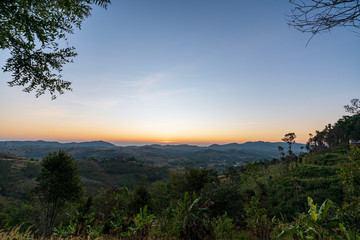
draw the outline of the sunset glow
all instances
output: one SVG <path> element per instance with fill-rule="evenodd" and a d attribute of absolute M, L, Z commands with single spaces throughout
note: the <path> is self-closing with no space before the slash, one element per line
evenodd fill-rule
<path fill-rule="evenodd" d="M 333 123 L 345 113 L 343 107 L 350 99 L 359 97 L 358 90 L 360 86 L 358 54 L 360 50 L 359 39 L 352 31 L 340 30 L 314 37 L 306 48 L 310 36 L 287 27 L 285 15 L 289 13 L 290 7 L 287 1 L 259 1 L 262 3 L 234 1 L 208 1 L 205 7 L 201 2 L 184 1 L 172 2 L 163 1 L 151 2 L 141 1 L 113 1 L 107 11 L 99 8 L 69 40 L 79 54 L 72 64 L 67 64 L 62 73 L 66 80 L 72 81 L 73 92 L 67 92 L 52 102 L 47 94 L 36 99 L 32 94 L 23 93 L 21 88 L 9 88 L 6 83 L 13 77 L 7 73 L 0 72 L 0 140 L 22 140 L 81 141 L 104 140 L 120 145 L 127 144 L 186 144 L 209 145 L 215 143 L 241 143 L 249 141 L 280 141 L 287 132 L 295 132 L 297 136 L 296 142 L 306 143 L 309 133 L 323 129 L 326 124 Z M 1 66 L 6 61 L 7 53 L 0 55 Z"/>

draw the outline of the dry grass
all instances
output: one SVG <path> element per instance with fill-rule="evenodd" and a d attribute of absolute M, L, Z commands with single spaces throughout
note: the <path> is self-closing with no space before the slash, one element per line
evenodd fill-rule
<path fill-rule="evenodd" d="M 22 233 L 19 231 L 21 227 L 17 227 L 12 229 L 12 230 L 8 232 L 3 230 L 0 230 L 0 240 L 118 240 L 125 239 L 129 240 L 138 239 L 140 238 L 132 237 L 114 237 L 110 236 L 97 238 L 83 237 L 78 236 L 78 237 L 63 238 L 53 237 L 48 238 L 42 237 L 36 237 L 35 234 L 29 231 Z M 142 238 L 140 239 L 147 240 L 167 240 L 176 239 L 174 238 L 161 237 L 147 236 L 149 237 Z"/>

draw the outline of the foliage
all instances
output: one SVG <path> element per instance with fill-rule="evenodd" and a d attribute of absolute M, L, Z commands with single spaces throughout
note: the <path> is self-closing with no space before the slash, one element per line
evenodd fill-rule
<path fill-rule="evenodd" d="M 357 146 L 352 146 L 351 151 L 352 155 L 349 162 L 340 164 L 339 176 L 343 182 L 345 193 L 345 201 L 342 210 L 340 214 L 342 221 L 348 227 L 350 231 L 355 232 L 360 232 L 360 179 L 360 150 Z"/>
<path fill-rule="evenodd" d="M 205 237 L 205 236 L 209 237 L 212 231 L 211 226 L 207 222 L 204 213 L 207 209 L 208 202 L 201 204 L 204 206 L 200 206 L 201 201 L 201 197 L 196 197 L 195 193 L 193 196 L 193 201 L 189 196 L 187 191 L 184 195 L 183 200 L 177 201 L 177 204 L 175 220 L 178 230 L 180 239 L 201 239 Z"/>
<path fill-rule="evenodd" d="M 132 195 L 130 191 L 126 187 L 122 187 L 124 188 L 110 189 L 103 192 L 94 198 L 93 203 L 91 207 L 91 211 L 94 215 L 94 222 L 101 222 L 105 227 L 103 232 L 108 233 L 119 234 L 119 232 L 126 231 L 130 221 L 127 216 L 129 210 L 128 210 Z"/>
<path fill-rule="evenodd" d="M 314 35 L 326 31 L 330 31 L 332 28 L 340 26 L 349 27 L 360 28 L 360 21 L 359 17 L 360 13 L 360 5 L 359 1 L 355 0 L 309 0 L 305 1 L 297 0 L 290 0 L 290 2 L 293 6 L 292 13 L 289 20 L 289 24 L 294 27 L 298 30 L 302 32 L 309 32 Z"/>
<path fill-rule="evenodd" d="M 89 194 L 96 194 L 100 193 L 102 189 L 108 188 L 108 186 L 133 188 L 140 184 L 146 184 L 165 179 L 168 177 L 169 173 L 167 168 L 163 167 L 152 166 L 143 162 L 137 160 L 133 158 L 124 160 L 123 159 L 109 158 L 102 161 L 90 160 L 78 160 L 79 170 L 84 179 L 84 184 Z"/>
<path fill-rule="evenodd" d="M 274 225 L 274 222 L 275 218 L 271 219 L 271 220 L 268 218 L 266 209 L 260 207 L 260 203 L 257 199 L 253 197 L 250 202 L 250 203 L 245 205 L 246 219 L 248 229 L 252 232 L 253 236 L 257 238 L 258 239 L 266 240 L 271 238 L 271 233 L 273 229 Z"/>
<path fill-rule="evenodd" d="M 148 187 L 150 195 L 152 196 L 150 201 L 149 208 L 153 210 L 151 211 L 157 214 L 161 214 L 167 209 L 170 204 L 170 189 L 168 183 L 164 181 L 157 181 L 153 183 Z"/>
<path fill-rule="evenodd" d="M 344 107 L 346 112 L 348 112 L 354 114 L 359 114 L 360 112 L 360 100 L 358 99 L 353 99 L 349 102 L 351 102 L 351 105 L 345 105 Z"/>
<path fill-rule="evenodd" d="M 216 239 L 220 239 L 218 240 L 225 239 L 232 239 L 232 238 L 234 234 L 235 224 L 233 223 L 233 219 L 229 218 L 226 211 L 225 213 L 224 213 L 224 214 L 217 217 L 212 223 L 215 234 Z"/>
<path fill-rule="evenodd" d="M 144 208 L 140 208 L 140 212 L 136 215 L 134 219 L 134 223 L 135 227 L 130 227 L 129 230 L 131 231 L 132 235 L 134 235 L 138 238 L 142 238 L 148 235 L 151 227 L 152 222 L 154 219 L 154 215 L 152 214 L 148 214 L 148 210 L 146 205 L 145 204 Z"/>
<path fill-rule="evenodd" d="M 339 145 L 341 146 L 337 146 L 321 149 L 322 150 L 313 151 L 309 154 L 304 157 L 303 160 L 304 163 L 307 164 L 319 166 L 328 166 L 337 167 L 339 163 L 345 162 L 349 162 L 350 156 L 349 146 L 345 145 Z"/>
<path fill-rule="evenodd" d="M 285 161 L 286 167 L 287 168 L 289 168 L 290 163 L 294 161 L 296 162 L 296 166 L 297 164 L 297 156 L 293 153 L 292 149 L 292 145 L 295 143 L 295 139 L 296 137 L 295 133 L 289 133 L 285 134 L 284 138 L 282 138 L 282 142 L 283 141 L 288 144 L 289 149 L 288 152 L 288 156 L 287 158 L 283 158 L 284 163 Z M 280 148 L 279 150 L 281 150 Z"/>
<path fill-rule="evenodd" d="M 30 228 L 27 229 L 23 232 L 20 231 L 20 226 L 16 227 L 7 232 L 3 230 L 0 229 L 0 239 L 5 240 L 21 240 L 34 239 L 34 235 L 30 230 Z"/>
<path fill-rule="evenodd" d="M 316 133 L 313 137 L 312 134 L 307 144 L 309 149 L 315 151 L 323 149 L 327 147 L 335 147 L 344 144 L 348 144 L 349 140 L 356 140 L 360 139 L 360 115 L 358 114 L 351 116 L 344 116 L 340 119 L 333 125 L 329 124 L 325 126 L 325 128 L 321 131 L 316 131 Z"/>
<path fill-rule="evenodd" d="M 283 141 L 289 145 L 289 154 L 292 153 L 291 147 L 293 143 L 294 144 L 295 143 L 295 139 L 296 137 L 295 133 L 289 133 L 285 134 L 284 138 L 282 138 L 282 142 Z"/>
<path fill-rule="evenodd" d="M 1 177 L 5 176 L 9 174 L 11 169 L 11 165 L 10 161 L 6 160 L 0 160 L 0 175 Z"/>
<path fill-rule="evenodd" d="M 170 180 L 169 180 L 173 198 L 178 198 L 182 196 L 185 192 L 190 192 L 190 193 L 194 192 L 198 194 L 200 190 L 204 188 L 205 184 L 210 183 L 212 179 L 212 178 L 209 171 L 205 169 L 201 169 L 201 170 L 191 167 L 190 167 L 188 171 L 184 173 L 180 172 L 172 173 L 170 176 Z"/>
<path fill-rule="evenodd" d="M 360 238 L 360 234 L 356 232 L 346 229 L 346 227 L 341 223 L 339 223 L 339 227 L 343 234 L 345 235 L 346 239 L 347 240 L 355 240 Z"/>
<path fill-rule="evenodd" d="M 250 163 L 242 166 L 230 168 L 231 172 L 218 174 L 212 170 L 190 168 L 186 171 L 173 172 L 171 178 L 146 185 L 146 181 L 141 181 L 134 189 L 114 187 L 101 190 L 92 197 L 83 198 L 74 204 L 68 202 L 64 204 L 51 232 L 53 238 L 66 239 L 214 239 L 275 239 L 279 235 L 285 238 L 301 239 L 306 237 L 310 239 L 353 239 L 359 235 L 357 178 L 359 151 L 354 148 L 351 154 L 346 146 L 314 151 L 301 157 L 302 161 L 298 161 L 298 166 L 293 161 L 289 170 L 284 168 L 284 159 Z M 7 219 L 2 224 L 8 234 L 14 226 L 24 222 L 18 233 L 25 233 L 27 226 L 33 226 L 34 232 L 41 230 L 37 218 L 40 205 L 17 202 L 13 199 L 5 196 L 0 196 L 0 215 Z M 92 179 L 93 174 L 98 174 L 98 178 L 108 176 L 102 173 L 111 172 L 111 165 L 116 169 L 111 175 L 116 176 L 115 172 L 124 173 L 126 169 L 117 169 L 116 164 L 124 164 L 125 160 L 108 159 L 103 162 L 94 160 L 81 160 L 90 163 L 82 173 L 87 177 L 83 179 Z M 14 158 L 11 162 L 12 174 L 6 177 L 26 175 L 27 161 L 19 162 Z M 318 208 L 308 196 L 313 196 L 316 200 L 325 202 Z M 103 178 L 104 182 L 116 186 L 115 178 Z M 148 166 L 140 161 L 129 160 L 129 164 Z M 24 176 L 23 180 L 30 181 L 28 177 Z M 310 212 L 300 214 L 309 208 Z M 38 179 L 44 174 L 42 169 Z M 342 198 L 345 189 L 346 199 Z"/>
<path fill-rule="evenodd" d="M 324 201 L 328 198 L 340 205 L 343 200 L 342 186 L 341 181 L 337 175 L 337 167 L 322 166 L 303 164 L 289 171 L 281 177 L 272 179 L 268 186 L 268 193 L 266 198 L 265 205 L 269 211 L 270 214 L 280 216 L 281 213 L 286 219 L 291 219 L 292 216 L 295 216 L 296 212 L 301 212 L 305 211 L 307 207 L 305 203 L 307 200 L 307 196 L 311 195 L 320 201 Z"/>
<path fill-rule="evenodd" d="M 237 185 L 230 182 L 226 182 L 216 185 L 211 185 L 204 190 L 203 197 L 206 199 L 210 199 L 214 203 L 208 207 L 208 213 L 210 217 L 222 216 L 225 214 L 235 221 L 237 225 L 238 224 L 242 224 L 244 216 L 244 206 L 245 198 Z"/>
<path fill-rule="evenodd" d="M 29 178 L 34 178 L 38 176 L 40 172 L 40 168 L 39 164 L 28 162 L 25 167 L 25 168 L 21 170 L 23 171 L 24 175 L 25 176 Z"/>
<path fill-rule="evenodd" d="M 140 185 L 136 187 L 133 194 L 132 199 L 129 205 L 130 210 L 134 213 L 138 213 L 139 210 L 149 204 L 151 199 L 151 196 L 149 192 L 144 185 Z"/>
<path fill-rule="evenodd" d="M 323 224 L 326 220 L 326 216 L 328 211 L 332 204 L 331 200 L 326 200 L 318 209 L 314 203 L 312 198 L 308 197 L 309 211 L 307 215 L 303 214 L 299 214 L 294 226 L 289 227 L 285 229 L 280 233 L 279 238 L 290 236 L 295 236 L 299 239 L 328 239 L 331 235 L 327 230 L 325 225 Z"/>
<path fill-rule="evenodd" d="M 349 162 L 341 164 L 340 167 L 339 175 L 345 187 L 346 196 L 348 201 L 360 203 L 360 150 L 357 146 L 352 146 L 351 149 L 352 155 Z"/>
<path fill-rule="evenodd" d="M 41 170 L 40 175 L 36 178 L 37 184 L 33 192 L 39 194 L 39 197 L 45 201 L 53 203 L 59 202 L 59 204 L 63 204 L 67 201 L 77 201 L 81 196 L 83 189 L 81 181 L 80 176 L 75 159 L 68 154 L 61 150 L 58 152 L 51 153 L 42 160 L 41 166 Z"/>
<path fill-rule="evenodd" d="M 83 188 L 79 172 L 78 171 L 76 162 L 70 155 L 61 150 L 58 152 L 51 153 L 42 160 L 40 175 L 36 178 L 37 183 L 36 187 L 32 190 L 32 199 L 40 206 L 40 215 L 41 233 L 46 236 L 50 235 L 51 232 L 59 215 L 64 208 L 67 202 L 75 202 L 79 200 L 83 193 Z"/>
<path fill-rule="evenodd" d="M 9 221 L 9 217 L 10 218 L 8 214 L 4 213 L 1 213 L 0 211 L 0 229 L 3 229 L 7 227 Z"/>
<path fill-rule="evenodd" d="M 69 47 L 61 48 L 62 44 L 68 46 L 67 35 L 73 34 L 75 28 L 80 28 L 82 21 L 90 15 L 93 5 L 105 7 L 110 3 L 110 0 L 82 0 L 78 1 L 60 0 L 38 0 L 32 1 L 20 0 L 0 1 L 0 22 L 1 26 L 0 33 L 0 50 L 9 50 L 11 55 L 2 69 L 6 72 L 12 72 L 13 80 L 9 82 L 9 86 L 26 86 L 23 91 L 30 92 L 36 89 L 36 96 L 43 94 L 47 91 L 55 98 L 57 93 L 61 94 L 66 90 L 70 90 L 70 82 L 62 80 L 61 72 L 64 64 L 72 62 L 72 58 L 77 55 L 74 51 L 74 47 Z"/>

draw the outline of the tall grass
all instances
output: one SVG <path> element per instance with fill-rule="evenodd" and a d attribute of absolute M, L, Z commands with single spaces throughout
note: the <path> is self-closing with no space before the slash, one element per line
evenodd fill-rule
<path fill-rule="evenodd" d="M 13 228 L 9 231 L 6 231 L 2 229 L 0 231 L 0 240 L 115 240 L 128 239 L 126 240 L 133 239 L 137 239 L 139 238 L 129 237 L 116 237 L 110 236 L 97 238 L 93 238 L 81 236 L 65 238 L 57 237 L 43 238 L 45 237 L 39 237 L 28 229 L 24 232 L 20 231 L 21 226 Z M 174 239 L 176 238 L 168 237 L 163 238 L 161 237 L 147 236 L 140 239 L 147 240 L 169 240 Z"/>

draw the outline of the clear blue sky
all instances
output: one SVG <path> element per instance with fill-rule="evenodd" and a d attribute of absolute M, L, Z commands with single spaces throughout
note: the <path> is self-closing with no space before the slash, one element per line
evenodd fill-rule
<path fill-rule="evenodd" d="M 326 123 L 333 123 L 345 113 L 342 107 L 353 98 L 359 98 L 360 80 L 359 54 L 360 50 L 360 35 L 347 29 L 335 29 L 331 32 L 317 36 L 306 46 L 309 36 L 287 26 L 286 17 L 291 7 L 288 1 L 270 1 L 266 0 L 246 1 L 200 1 L 132 0 L 120 1 L 114 0 L 107 10 L 96 8 L 90 18 L 86 19 L 81 29 L 68 39 L 75 46 L 79 55 L 74 59 L 75 63 L 66 65 L 63 72 L 64 79 L 72 81 L 73 91 L 65 93 L 52 102 L 47 94 L 36 99 L 33 94 L 23 93 L 20 88 L 8 88 L 6 82 L 11 79 L 10 74 L 0 73 L 0 140 L 38 139 L 68 141 L 105 140 L 117 143 L 156 142 L 193 143 L 200 144 L 254 141 L 258 140 L 279 141 L 287 132 L 296 132 L 299 142 L 305 142 L 310 132 L 323 129 Z M 3 51 L 0 62 L 3 66 L 7 54 Z"/>

